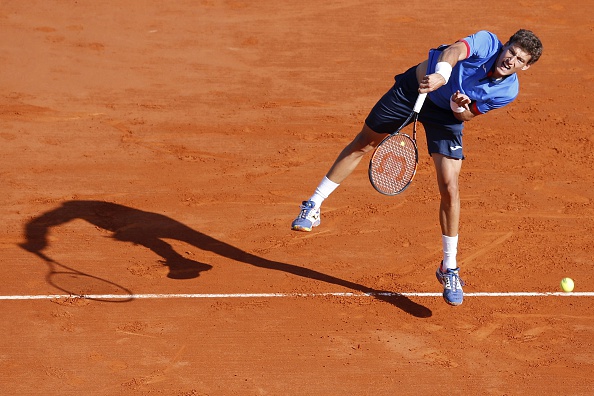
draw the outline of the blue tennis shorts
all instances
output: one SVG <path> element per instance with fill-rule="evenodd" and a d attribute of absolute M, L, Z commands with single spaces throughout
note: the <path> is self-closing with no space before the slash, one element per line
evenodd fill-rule
<path fill-rule="evenodd" d="M 392 133 L 403 123 L 412 111 L 415 102 L 418 96 L 418 83 L 416 77 L 416 65 L 403 73 L 395 76 L 395 85 L 375 104 L 365 121 L 366 125 L 374 131 L 380 133 Z M 435 153 L 458 159 L 464 159 L 462 138 L 463 122 L 457 120 L 450 109 L 444 109 L 437 106 L 427 97 L 419 114 L 419 119 L 425 130 L 429 155 Z"/>

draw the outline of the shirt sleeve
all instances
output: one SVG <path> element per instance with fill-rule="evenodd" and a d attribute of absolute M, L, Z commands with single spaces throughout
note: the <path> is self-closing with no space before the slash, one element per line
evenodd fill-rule
<path fill-rule="evenodd" d="M 476 59 L 487 59 L 499 50 L 500 43 L 497 37 L 493 33 L 483 30 L 469 36 L 460 40 L 466 44 L 469 52 L 468 58 L 472 57 Z"/>

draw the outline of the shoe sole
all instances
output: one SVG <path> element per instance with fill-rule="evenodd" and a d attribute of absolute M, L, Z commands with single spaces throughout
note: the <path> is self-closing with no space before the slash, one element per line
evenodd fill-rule
<path fill-rule="evenodd" d="M 318 226 L 320 225 L 320 221 L 316 221 L 316 222 L 312 224 L 312 227 L 306 227 L 298 225 L 293 225 L 291 229 L 297 231 L 308 232 L 312 231 L 313 228 Z"/>
<path fill-rule="evenodd" d="M 294 226 L 293 225 L 292 230 L 296 231 L 309 232 L 313 229 L 301 226 Z"/>

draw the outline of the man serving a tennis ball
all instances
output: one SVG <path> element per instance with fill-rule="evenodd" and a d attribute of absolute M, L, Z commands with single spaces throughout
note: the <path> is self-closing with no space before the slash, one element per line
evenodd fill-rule
<path fill-rule="evenodd" d="M 444 288 L 443 295 L 446 302 L 452 305 L 460 305 L 463 301 L 463 282 L 460 278 L 456 257 L 457 253 L 460 206 L 458 179 L 464 157 L 462 138 L 463 123 L 477 116 L 502 107 L 512 102 L 519 93 L 517 72 L 527 70 L 542 55 L 542 44 L 538 37 L 530 30 L 520 29 L 503 45 L 494 33 L 481 30 L 450 45 L 444 45 L 429 51 L 428 59 L 395 77 L 395 84 L 375 105 L 366 119 L 361 132 L 342 151 L 309 200 L 302 202 L 300 213 L 292 224 L 292 230 L 309 231 L 320 224 L 320 205 L 353 171 L 366 153 L 371 151 L 390 133 L 396 130 L 410 114 L 419 93 L 429 93 L 418 120 L 424 125 L 429 153 L 436 169 L 440 198 L 439 217 L 442 235 L 443 259 L 435 274 Z"/>

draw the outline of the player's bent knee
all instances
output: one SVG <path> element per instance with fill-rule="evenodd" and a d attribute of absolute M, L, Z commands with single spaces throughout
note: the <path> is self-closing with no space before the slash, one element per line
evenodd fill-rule
<path fill-rule="evenodd" d="M 386 135 L 378 133 L 374 131 L 365 124 L 362 129 L 355 139 L 355 141 L 359 150 L 365 153 L 371 151 L 378 146 L 380 142 L 384 139 Z"/>

